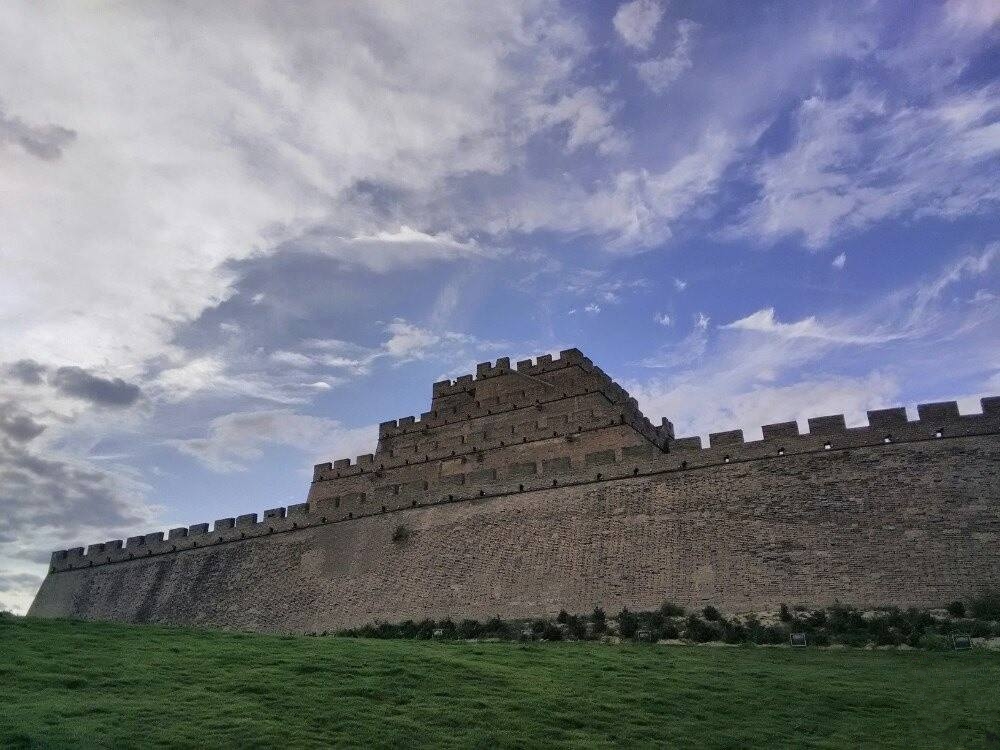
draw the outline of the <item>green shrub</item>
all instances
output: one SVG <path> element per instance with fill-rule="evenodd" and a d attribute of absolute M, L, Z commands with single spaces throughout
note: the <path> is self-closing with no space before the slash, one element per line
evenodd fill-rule
<path fill-rule="evenodd" d="M 933 630 L 940 634 L 949 634 L 955 631 L 957 627 L 956 622 L 952 620 L 943 620 L 935 623 Z"/>
<path fill-rule="evenodd" d="M 697 642 L 705 642 L 717 640 L 721 637 L 721 629 L 712 623 L 707 622 L 701 619 L 696 615 L 692 614 L 687 619 L 685 625 L 685 637 L 690 640 Z"/>
<path fill-rule="evenodd" d="M 899 630 L 891 624 L 891 619 L 887 617 L 877 617 L 870 619 L 868 629 L 871 639 L 877 645 L 899 645 L 903 640 Z"/>
<path fill-rule="evenodd" d="M 618 629 L 619 635 L 623 638 L 632 638 L 635 636 L 639 626 L 638 618 L 625 607 L 617 616 Z"/>
<path fill-rule="evenodd" d="M 415 637 L 424 640 L 432 638 L 437 627 L 436 622 L 432 619 L 425 619 L 416 625 L 416 630 Z"/>
<path fill-rule="evenodd" d="M 824 626 L 828 620 L 826 610 L 817 610 L 810 613 L 804 620 L 805 624 L 811 627 L 816 628 Z"/>
<path fill-rule="evenodd" d="M 748 629 L 751 641 L 757 644 L 781 644 L 786 642 L 788 635 L 786 629 L 775 625 L 767 626 L 763 626 L 753 620 L 752 623 L 748 623 Z"/>
<path fill-rule="evenodd" d="M 937 620 L 926 610 L 885 608 L 866 618 L 858 609 L 838 603 L 826 610 L 783 609 L 790 619 L 777 625 L 764 626 L 754 617 L 729 621 L 713 605 L 706 606 L 701 614 L 691 613 L 682 624 L 666 612 L 676 612 L 680 610 L 668 603 L 655 610 L 634 612 L 624 607 L 615 619 L 617 632 L 624 639 L 651 641 L 683 638 L 697 642 L 722 640 L 728 643 L 786 644 L 792 630 L 808 633 L 810 644 L 822 645 L 833 643 L 856 647 L 872 644 L 886 646 L 906 644 L 920 648 L 939 643 L 935 636 L 949 640 L 953 633 L 968 634 L 976 638 L 1000 636 L 1000 621 L 953 617 Z M 337 631 L 336 635 L 344 637 L 394 639 L 465 638 L 587 640 L 607 632 L 607 616 L 598 606 L 591 616 L 570 614 L 562 609 L 556 620 L 506 621 L 496 616 L 483 623 L 466 619 L 457 625 L 447 618 L 438 622 L 428 618 L 419 622 L 407 620 L 395 624 L 376 621 L 360 627 Z M 988 611 L 988 596 L 976 601 L 980 611 Z"/>
<path fill-rule="evenodd" d="M 401 524 L 397 525 L 392 535 L 392 541 L 395 543 L 400 544 L 406 541 L 410 535 L 409 529 L 405 525 Z"/>
<path fill-rule="evenodd" d="M 671 622 L 666 622 L 658 629 L 657 640 L 661 639 L 668 640 L 675 640 L 680 638 L 681 634 L 677 626 Z"/>
<path fill-rule="evenodd" d="M 658 611 L 664 617 L 668 617 L 683 616 L 685 613 L 685 608 L 668 601 L 662 604 Z"/>
<path fill-rule="evenodd" d="M 963 624 L 967 633 L 972 637 L 983 638 L 991 637 L 994 629 L 989 621 L 978 620 L 968 620 Z"/>
<path fill-rule="evenodd" d="M 591 617 L 591 621 L 593 626 L 593 631 L 595 635 L 604 633 L 607 630 L 606 615 L 603 609 L 598 606 L 594 610 Z"/>
<path fill-rule="evenodd" d="M 498 616 L 494 616 L 483 625 L 480 631 L 480 636 L 487 637 L 506 639 L 510 637 L 510 628 L 507 623 Z"/>
<path fill-rule="evenodd" d="M 416 625 L 411 621 L 407 621 L 401 624 L 381 623 L 378 627 L 378 638 L 387 639 L 412 638 L 416 632 Z"/>
<path fill-rule="evenodd" d="M 552 641 L 559 641 L 563 640 L 563 634 L 560 628 L 559 628 L 554 624 L 546 622 L 541 635 L 543 640 Z"/>
<path fill-rule="evenodd" d="M 741 643 L 749 642 L 749 632 L 742 624 L 726 622 L 723 628 L 723 638 L 724 642 L 732 644 Z"/>
<path fill-rule="evenodd" d="M 827 629 L 833 633 L 843 633 L 862 630 L 866 630 L 866 624 L 860 612 L 855 608 L 843 605 L 838 602 L 829 608 Z"/>
<path fill-rule="evenodd" d="M 971 600 L 970 605 L 970 609 L 972 616 L 978 619 L 994 621 L 1000 620 L 1000 590 L 993 590 L 985 592 L 978 597 Z"/>
<path fill-rule="evenodd" d="M 951 616 L 957 618 L 965 618 L 966 610 L 964 603 L 956 600 L 947 605 L 946 609 Z"/>
<path fill-rule="evenodd" d="M 569 616 L 566 622 L 568 633 L 571 637 L 580 640 L 585 640 L 587 637 L 587 631 L 585 618 L 574 616 Z"/>
<path fill-rule="evenodd" d="M 831 635 L 831 639 L 834 643 L 846 646 L 859 648 L 867 645 L 870 641 L 868 633 L 859 631 L 849 631 L 847 632 L 841 632 Z"/>
<path fill-rule="evenodd" d="M 952 650 L 952 642 L 950 637 L 934 633 L 926 633 L 919 639 L 919 647 L 924 649 L 938 651 Z"/>

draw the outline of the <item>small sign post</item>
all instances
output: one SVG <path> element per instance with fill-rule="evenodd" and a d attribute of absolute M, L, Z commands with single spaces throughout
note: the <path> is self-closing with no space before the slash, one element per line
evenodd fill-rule
<path fill-rule="evenodd" d="M 797 633 L 790 633 L 790 642 L 792 647 L 807 647 L 807 638 L 806 633 L 799 632 Z"/>
<path fill-rule="evenodd" d="M 967 634 L 953 634 L 952 637 L 954 650 L 959 651 L 970 650 L 972 646 L 971 636 Z"/>

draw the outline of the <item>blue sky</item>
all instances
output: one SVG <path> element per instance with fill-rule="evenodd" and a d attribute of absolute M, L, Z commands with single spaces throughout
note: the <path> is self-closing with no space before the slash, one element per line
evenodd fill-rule
<path fill-rule="evenodd" d="M 0 608 L 25 609 L 43 574 L 49 550 L 303 501 L 313 463 L 372 451 L 378 422 L 427 410 L 432 381 L 474 371 L 476 362 L 580 348 L 634 394 L 651 420 L 669 417 L 680 436 L 741 427 L 753 438 L 762 423 L 841 412 L 858 424 L 867 409 L 954 397 L 970 413 L 980 396 L 1000 393 L 1000 5 L 986 0 L 916 3 L 725 3 L 640 0 L 620 4 L 516 0 L 505 3 L 253 3 L 237 15 L 221 4 L 4 3 L 0 10 L 0 468 Z"/>

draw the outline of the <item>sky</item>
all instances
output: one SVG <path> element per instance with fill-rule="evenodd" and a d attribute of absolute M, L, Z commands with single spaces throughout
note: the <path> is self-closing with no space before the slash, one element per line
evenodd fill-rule
<path fill-rule="evenodd" d="M 862 425 L 866 409 L 958 398 L 963 413 L 979 412 L 978 397 L 1000 393 L 1000 3 L 990 0 L 829 3 L 654 0 L 589 3 L 530 0 L 399 3 L 251 2 L 240 5 L 188 2 L 13 2 L 0 3 L 0 609 L 25 612 L 46 570 L 50 551 L 304 501 L 314 463 L 373 451 L 379 422 L 428 410 L 432 382 L 474 371 L 477 362 L 579 348 L 632 393 L 655 424 L 666 415 L 681 436 L 738 428 L 759 439 L 761 424 L 838 413 Z"/>

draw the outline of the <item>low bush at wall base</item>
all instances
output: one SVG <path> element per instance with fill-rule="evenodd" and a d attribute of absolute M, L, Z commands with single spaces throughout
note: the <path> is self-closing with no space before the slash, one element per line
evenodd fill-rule
<path fill-rule="evenodd" d="M 726 616 L 712 605 L 691 613 L 668 601 L 656 611 L 631 612 L 626 608 L 610 619 L 599 607 L 589 614 L 573 615 L 563 611 L 555 619 L 503 620 L 498 617 L 482 622 L 471 620 L 409 620 L 395 624 L 379 622 L 333 633 L 341 637 L 396 639 L 489 639 L 512 641 L 549 640 L 578 640 L 654 642 L 683 641 L 694 643 L 718 642 L 735 645 L 779 645 L 792 643 L 792 634 L 804 634 L 805 645 L 818 646 L 877 647 L 901 646 L 934 650 L 953 648 L 953 635 L 962 634 L 977 639 L 996 639 L 1000 648 L 1000 623 L 995 619 L 964 617 L 965 609 L 953 603 L 946 608 L 932 610 L 888 608 L 864 610 L 841 604 L 819 609 L 782 605 L 780 611 Z M 972 601 L 971 613 L 994 614 L 1000 595 L 990 592 Z"/>

